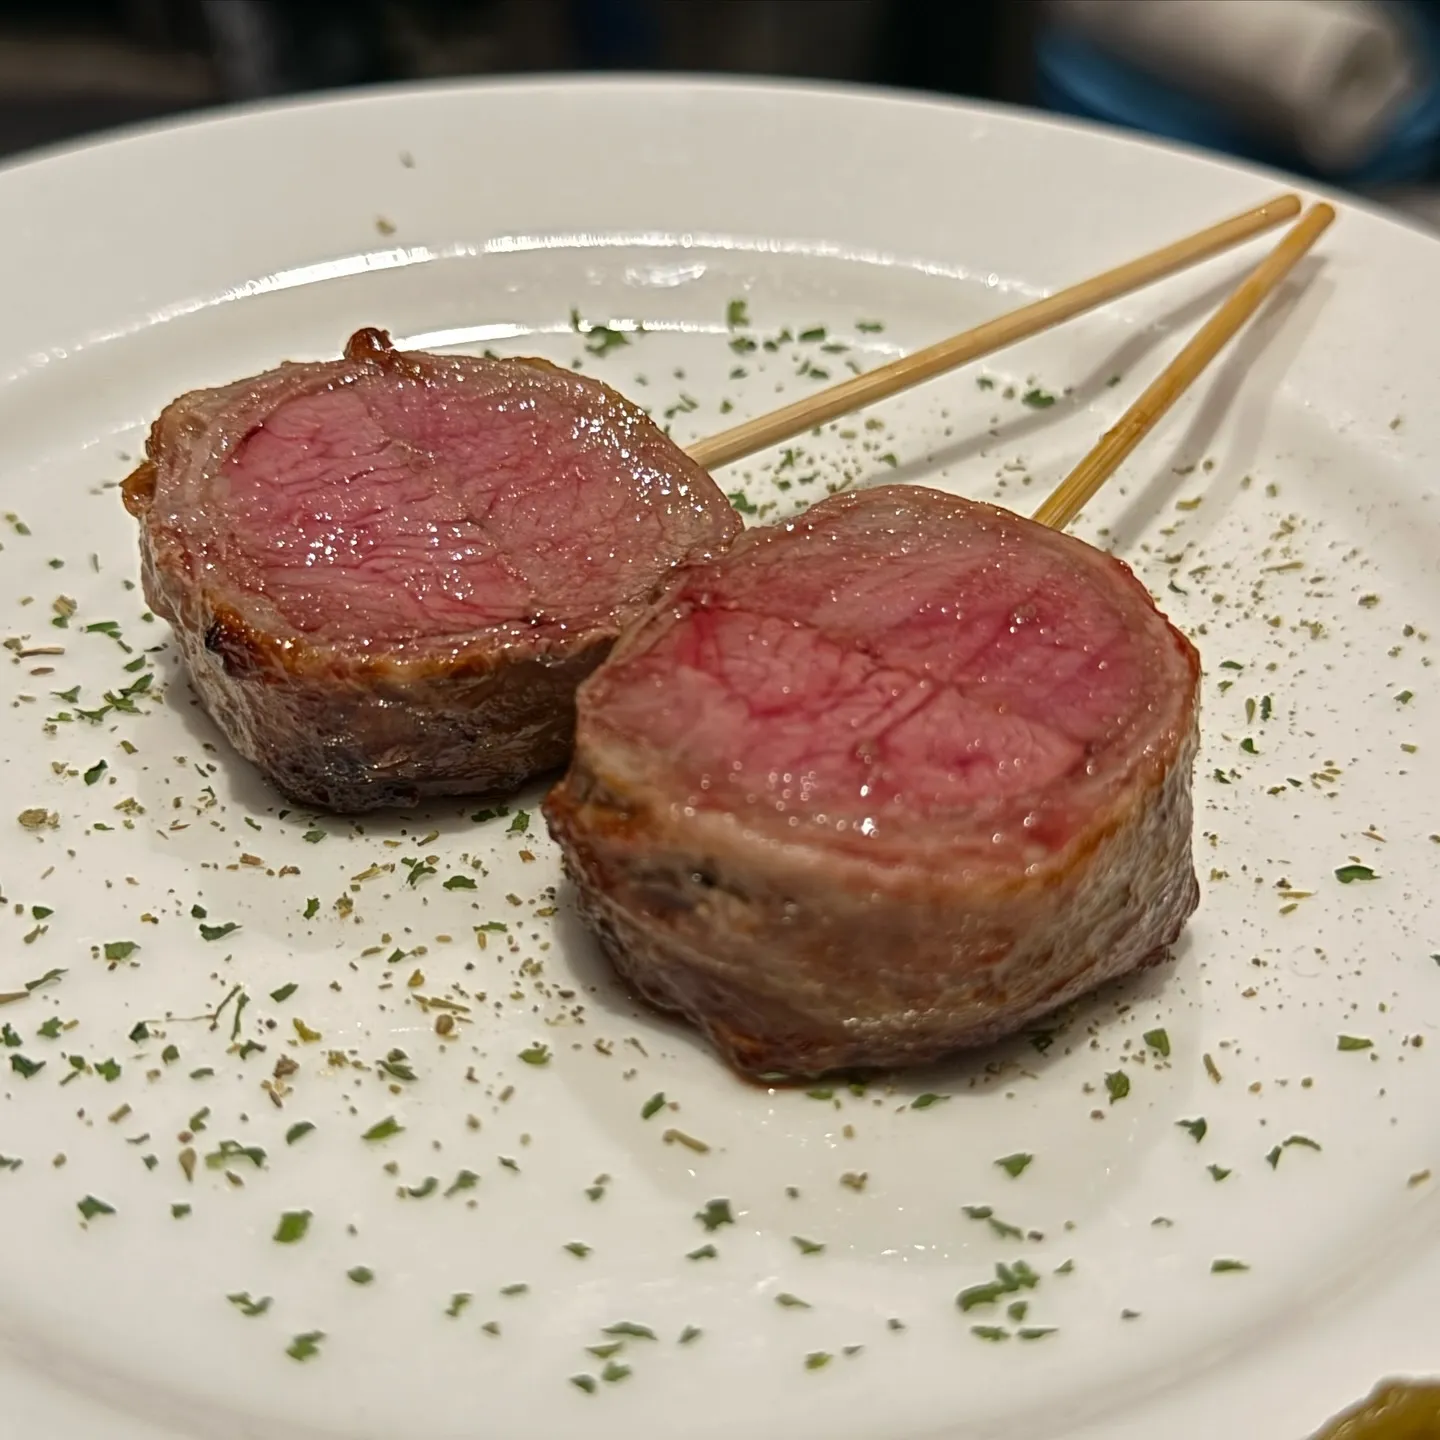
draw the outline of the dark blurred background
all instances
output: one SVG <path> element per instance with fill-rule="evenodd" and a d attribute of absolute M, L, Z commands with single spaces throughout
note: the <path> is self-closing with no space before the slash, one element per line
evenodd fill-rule
<path fill-rule="evenodd" d="M 1108 121 L 1280 165 L 1400 202 L 1440 219 L 1440 95 L 1440 0 L 0 0 L 0 157 L 120 125 L 235 101 L 390 81 L 559 71 L 650 70 L 726 72 L 853 81 L 1030 105 Z M 1326 120 L 1347 98 L 1361 107 L 1338 140 Z"/>
<path fill-rule="evenodd" d="M 1036 7 L 1023 0 L 936 4 L 924 0 L 0 0 L 0 155 L 99 129 L 234 100 L 385 81 L 567 70 L 707 70 L 868 81 L 962 94 L 1022 100 L 1030 94 L 1029 31 Z"/>

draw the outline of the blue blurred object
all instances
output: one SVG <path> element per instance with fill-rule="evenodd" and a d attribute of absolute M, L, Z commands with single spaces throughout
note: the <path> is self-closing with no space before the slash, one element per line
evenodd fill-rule
<path fill-rule="evenodd" d="M 654 67 L 659 60 L 660 42 L 652 6 L 643 0 L 572 0 L 571 15 L 581 62 L 587 68 L 612 69 L 642 69 Z"/>
<path fill-rule="evenodd" d="M 1037 99 L 1043 107 L 1059 113 L 1101 121 L 1333 182 L 1363 186 L 1419 180 L 1440 172 L 1440 7 L 1434 1 L 1407 6 L 1417 39 L 1423 45 L 1431 81 L 1401 115 L 1386 145 L 1365 163 L 1344 174 L 1320 175 L 1297 155 L 1259 142 L 1232 116 L 1213 104 L 1185 93 L 1121 61 L 1082 38 L 1059 27 L 1046 27 L 1036 40 Z"/>

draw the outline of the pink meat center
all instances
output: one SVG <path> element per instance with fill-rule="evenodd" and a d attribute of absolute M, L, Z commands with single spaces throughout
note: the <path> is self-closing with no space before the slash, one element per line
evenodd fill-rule
<path fill-rule="evenodd" d="M 1125 614 L 1084 571 L 1050 555 L 988 545 L 983 537 L 959 555 L 866 556 L 862 545 L 847 576 L 777 545 L 751 565 L 704 572 L 680 599 L 690 610 L 646 648 L 607 670 L 598 684 L 606 723 L 639 737 L 649 752 L 670 755 L 693 784 L 699 803 L 757 805 L 866 835 L 884 827 L 887 812 L 940 816 L 1018 800 L 1070 774 L 1104 773 L 1107 752 L 1145 710 L 1144 686 L 1155 642 L 1138 614 Z M 1040 843 L 1055 817 L 1053 806 L 1029 820 Z"/>
<path fill-rule="evenodd" d="M 646 594 L 670 561 L 663 522 L 671 494 L 685 506 L 684 487 L 630 448 L 624 423 L 583 413 L 569 398 L 542 393 L 467 394 L 458 385 L 399 383 L 387 377 L 297 398 L 279 406 L 225 461 L 228 572 L 243 587 L 264 595 L 301 632 L 320 641 L 384 644 L 467 633 L 513 621 L 578 626 L 608 617 L 622 601 Z"/>

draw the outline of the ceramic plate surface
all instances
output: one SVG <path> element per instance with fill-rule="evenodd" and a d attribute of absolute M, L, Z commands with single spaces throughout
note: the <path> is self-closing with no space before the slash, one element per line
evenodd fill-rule
<path fill-rule="evenodd" d="M 7 937 L 0 960 L 0 1388 L 6 1433 L 78 1439 L 548 1436 L 996 1437 L 1304 1436 L 1382 1376 L 1435 1363 L 1440 1150 L 1437 688 L 1440 245 L 1350 205 L 1285 290 L 1140 450 L 1076 529 L 1127 559 L 1204 656 L 1203 747 L 1196 778 L 1196 855 L 1204 900 L 1170 963 L 997 1049 L 888 1084 L 772 1092 L 738 1083 L 689 1032 L 637 1007 L 614 983 L 578 925 L 532 791 L 497 816 L 460 802 L 354 823 L 286 808 L 209 726 L 139 590 L 135 529 L 116 493 L 152 418 L 178 392 L 338 349 L 357 326 L 386 325 L 406 345 L 544 355 L 606 379 L 692 440 L 1147 250 L 1274 194 L 1275 178 L 1102 133 L 979 109 L 825 90 L 628 81 L 433 88 L 241 113 L 42 158 L 0 173 L 0 620 L 7 704 L 0 711 L 0 828 Z M 1265 241 L 718 477 L 752 523 L 784 517 L 831 490 L 903 478 L 1031 510 L 1261 251 Z M 1036 1279 L 965 1312 L 956 1295 L 998 1276 Z"/>

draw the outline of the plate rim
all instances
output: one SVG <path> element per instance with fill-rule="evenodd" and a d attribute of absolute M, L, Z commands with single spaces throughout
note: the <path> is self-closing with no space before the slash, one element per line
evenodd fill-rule
<path fill-rule="evenodd" d="M 230 102 L 129 123 L 26 150 L 0 160 L 0 186 L 14 174 L 123 147 L 166 139 L 176 133 L 240 125 L 253 120 L 410 101 L 454 100 L 473 95 L 532 95 L 580 91 L 621 96 L 626 92 L 745 94 L 777 98 L 821 98 L 853 103 L 968 114 L 1042 132 L 1085 134 L 1159 156 L 1168 156 L 1253 179 L 1264 179 L 1313 199 L 1320 199 L 1438 245 L 1440 234 L 1415 217 L 1370 198 L 1272 166 L 1211 151 L 1190 143 L 1153 136 L 1112 122 L 1065 115 L 1016 102 L 991 100 L 878 83 L 707 72 L 621 71 L 596 72 L 539 71 L 525 74 L 395 81 Z"/>
<path fill-rule="evenodd" d="M 1080 132 L 1105 141 L 1255 179 L 1265 179 L 1309 197 L 1328 198 L 1349 213 L 1440 246 L 1440 237 L 1409 217 L 1270 168 L 1217 156 L 1190 146 L 1152 139 L 1110 124 L 1053 117 L 1021 107 L 884 87 L 803 80 L 774 82 L 744 77 L 628 75 L 621 72 L 595 76 L 539 75 L 462 81 L 442 80 L 373 86 L 341 92 L 247 102 L 128 126 L 33 151 L 0 163 L 0 197 L 12 176 L 46 167 L 57 172 L 67 161 L 90 159 L 124 146 L 161 146 L 178 131 L 197 132 L 213 127 L 242 126 L 256 119 L 392 103 L 449 103 L 476 93 L 543 97 L 558 90 L 600 92 L 618 97 L 660 90 L 678 94 L 698 91 L 742 96 L 748 93 L 802 100 L 813 96 L 867 105 L 897 103 L 908 108 L 967 114 L 1041 132 Z M 1203 1377 L 1178 1381 L 1151 1394 L 1157 1406 L 1161 1399 L 1204 1383 Z M 0 1335 L 0 1366 L 8 1370 L 12 1362 Z M 134 1435 L 179 1433 L 137 1428 L 146 1422 L 135 1420 Z M 1304 1332 L 1326 1327 L 1329 1321 L 1318 1317 Z M 128 1413 L 112 1421 L 112 1426 L 133 1424 Z M 111 1429 L 118 1438 L 131 1430 Z M 1430 253 L 1440 261 L 1440 247 Z M 1099 1427 L 1113 1434 L 1108 1422 Z"/>

